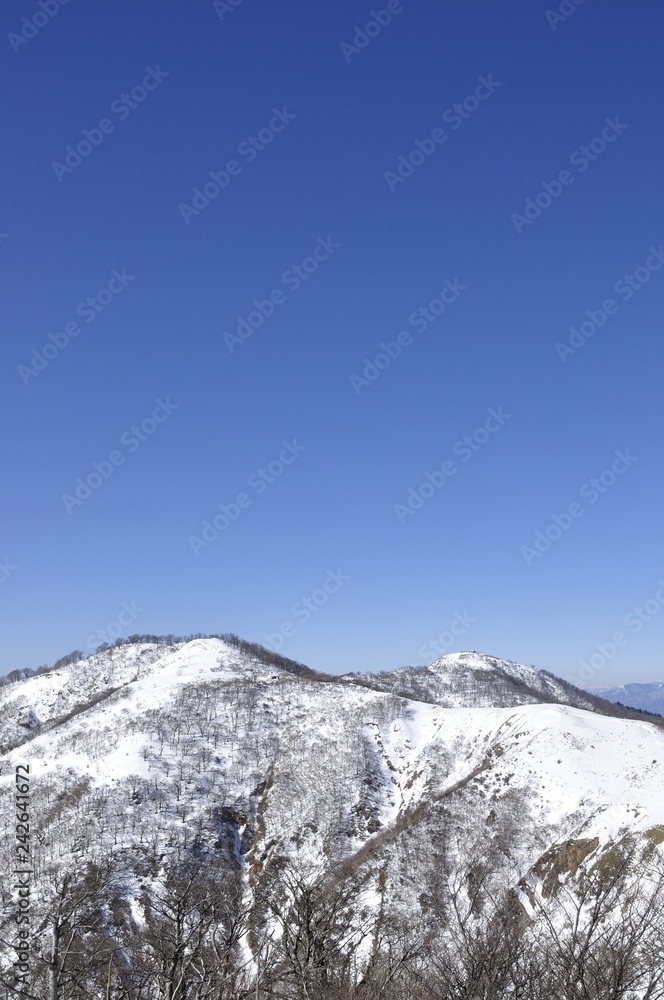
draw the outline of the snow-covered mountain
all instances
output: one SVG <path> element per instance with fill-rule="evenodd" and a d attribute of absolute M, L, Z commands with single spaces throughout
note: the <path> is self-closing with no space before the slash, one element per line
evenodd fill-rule
<path fill-rule="evenodd" d="M 609 688 L 596 688 L 590 689 L 592 693 L 606 700 L 664 716 L 664 682 L 650 682 L 648 683 L 631 683 Z"/>
<path fill-rule="evenodd" d="M 350 993 L 278 992 L 301 973 L 301 939 L 289 944 L 290 928 L 302 915 L 302 897 L 328 909 L 331 899 L 343 899 L 335 918 L 345 923 L 344 953 L 353 957 L 355 986 L 378 972 L 403 947 L 403 972 L 435 935 L 457 935 L 509 912 L 524 935 L 570 920 L 574 905 L 582 908 L 589 884 L 604 892 L 612 887 L 627 855 L 635 870 L 656 855 L 664 836 L 664 730 L 651 720 L 620 717 L 620 710 L 542 671 L 475 653 L 447 655 L 430 666 L 373 675 L 325 676 L 255 648 L 218 637 L 182 642 L 121 645 L 0 689 L 0 808 L 5 822 L 0 859 L 7 873 L 15 868 L 12 817 L 16 765 L 30 764 L 30 839 L 36 882 L 32 897 L 35 959 L 31 981 L 37 996 L 75 974 L 65 966 L 78 955 L 104 955 L 118 997 L 139 966 L 155 990 L 129 997 L 194 996 L 195 962 L 217 962 L 213 934 L 201 915 L 223 898 L 226 958 L 233 986 L 208 996 L 245 996 L 266 962 L 281 985 L 265 996 L 355 996 Z M 167 993 L 163 949 L 166 920 L 189 876 L 199 944 L 187 967 L 189 993 Z M 56 970 L 54 913 L 69 912 L 60 935 L 73 934 L 78 944 Z M 91 958 L 79 958 L 79 988 L 103 974 Z M 11 923 L 11 891 L 4 887 L 2 939 L 8 941 Z M 170 959 L 183 971 L 188 952 L 172 945 Z M 95 885 L 96 921 L 91 918 L 89 884 Z M 326 943 L 342 933 L 328 926 Z M 11 953 L 4 951 L 5 979 Z"/>
<path fill-rule="evenodd" d="M 408 667 L 376 674 L 348 675 L 351 679 L 368 683 L 377 688 L 448 707 L 494 707 L 547 702 L 560 702 L 591 710 L 596 706 L 592 696 L 547 672 L 473 651 L 445 655 L 427 667 Z"/>
<path fill-rule="evenodd" d="M 446 708 L 465 707 L 507 707 L 524 704 L 557 703 L 626 718 L 638 718 L 638 711 L 630 711 L 628 702 L 611 709 L 616 700 L 603 697 L 600 692 L 581 689 L 543 669 L 538 669 L 473 651 L 445 655 L 427 667 L 406 667 L 386 672 L 343 675 L 346 680 L 413 699 L 438 704 Z"/>

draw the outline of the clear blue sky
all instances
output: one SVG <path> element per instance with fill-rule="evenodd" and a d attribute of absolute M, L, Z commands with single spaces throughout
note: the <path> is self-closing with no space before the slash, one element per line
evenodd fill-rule
<path fill-rule="evenodd" d="M 429 662 L 439 652 L 474 648 L 574 677 L 601 645 L 588 685 L 663 678 L 662 305 L 664 301 L 661 76 L 664 13 L 656 2 L 583 3 L 566 18 L 547 18 L 545 4 L 408 0 L 388 6 L 364 4 L 161 2 L 96 4 L 25 1 L 2 9 L 4 127 L 0 259 L 3 280 L 2 395 L 1 672 L 51 661 L 75 647 L 89 652 L 96 633 L 233 631 L 322 669 L 341 672 Z M 587 309 L 602 326 L 567 353 L 571 327 L 594 330 Z M 255 299 L 271 314 L 243 340 Z M 651 601 L 640 622 L 629 615 Z M 600 492 L 587 483 L 604 473 Z"/>

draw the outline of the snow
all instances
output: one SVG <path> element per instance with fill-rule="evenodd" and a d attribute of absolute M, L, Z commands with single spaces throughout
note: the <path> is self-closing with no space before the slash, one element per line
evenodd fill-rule
<path fill-rule="evenodd" d="M 664 733 L 648 723 L 610 718 L 561 705 L 532 704 L 513 708 L 447 708 L 412 701 L 405 716 L 382 726 L 370 723 L 363 728 L 373 732 L 385 783 L 393 786 L 392 802 L 381 819 L 389 823 L 409 804 L 418 800 L 432 780 L 440 791 L 450 787 L 481 765 L 488 748 L 499 743 L 503 754 L 493 762 L 492 773 L 498 781 L 511 774 L 516 785 L 532 784 L 546 789 L 548 820 L 558 822 L 584 799 L 596 808 L 620 804 L 619 816 L 629 807 L 638 806 L 640 827 L 664 822 L 664 798 L 656 793 L 664 786 Z M 181 687 L 203 681 L 228 681 L 253 675 L 274 692 L 275 669 L 247 665 L 234 650 L 218 639 L 200 639 L 168 652 L 142 667 L 139 678 L 128 680 L 142 651 L 140 646 L 116 674 L 126 687 L 99 705 L 10 753 L 12 763 L 29 757 L 42 762 L 42 772 L 87 771 L 99 786 L 131 773 L 149 779 L 152 766 L 141 756 L 147 740 L 141 731 L 130 731 L 129 723 L 168 704 Z M 316 685 L 299 692 L 304 717 L 322 700 L 333 700 L 349 707 L 363 705 L 369 710 L 383 696 L 356 686 Z M 40 718 L 81 667 L 77 665 L 25 681 L 20 690 Z M 118 743 L 92 760 L 84 748 L 64 750 L 74 734 L 100 728 L 114 733 Z M 337 714 L 332 712 L 321 719 L 316 732 L 307 735 L 315 741 L 331 741 L 335 738 Z M 479 654 L 462 654 L 466 666 L 494 670 L 499 667 Z M 450 771 L 445 775 L 436 774 L 435 762 L 442 756 L 455 760 Z M 448 670 L 460 657 L 442 657 L 431 670 Z M 524 676 L 532 669 L 524 667 L 519 673 Z"/>
<path fill-rule="evenodd" d="M 401 721 L 398 730 L 390 728 L 382 735 L 388 757 L 399 763 L 399 796 L 395 813 L 408 801 L 416 800 L 427 783 L 423 775 L 407 794 L 403 789 L 407 779 L 424 764 L 430 775 L 441 748 L 456 759 L 453 768 L 439 784 L 440 791 L 451 787 L 483 763 L 488 747 L 497 745 L 503 750 L 490 769 L 496 784 L 511 774 L 515 786 L 542 788 L 547 822 L 560 823 L 584 801 L 594 810 L 614 806 L 615 821 L 608 823 L 609 812 L 602 813 L 603 838 L 614 836 L 626 821 L 628 810 L 639 809 L 638 821 L 631 814 L 630 826 L 642 829 L 664 822 L 664 732 L 645 722 L 609 718 L 565 706 L 535 704 L 512 709 L 447 709 L 415 703 L 410 720 Z M 453 752 L 459 744 L 468 750 L 464 757 Z"/>
<path fill-rule="evenodd" d="M 91 784 L 76 808 L 98 830 L 99 845 L 115 843 L 99 818 L 100 802 L 107 794 L 113 800 L 109 812 L 121 847 L 131 850 L 152 841 L 168 852 L 184 829 L 211 829 L 220 806 L 231 807 L 240 818 L 232 831 L 232 848 L 239 856 L 241 836 L 256 830 L 255 854 L 264 863 L 278 851 L 294 854 L 312 868 L 333 851 L 350 854 L 425 806 L 466 788 L 484 817 L 516 791 L 526 794 L 531 814 L 521 819 L 528 848 L 519 848 L 512 859 L 516 884 L 547 847 L 571 837 L 598 838 L 602 846 L 621 837 L 625 829 L 643 833 L 664 821 L 664 730 L 650 723 L 613 718 L 561 704 L 532 703 L 506 707 L 487 706 L 480 690 L 477 706 L 468 706 L 468 690 L 461 693 L 458 706 L 406 699 L 355 684 L 350 677 L 324 683 L 252 662 L 220 639 L 201 639 L 171 647 L 139 646 L 109 652 L 4 689 L 0 698 L 7 733 L 12 734 L 13 716 L 31 706 L 41 720 L 60 718 L 87 699 L 109 695 L 47 731 L 20 734 L 26 742 L 5 754 L 0 775 L 0 794 L 12 794 L 15 764 L 29 760 L 37 789 L 47 777 L 65 792 L 85 776 Z M 440 658 L 429 671 L 446 679 L 454 670 L 507 673 L 534 686 L 537 671 L 473 653 Z M 376 886 L 367 888 L 367 900 L 380 904 Z M 530 904 L 522 891 L 519 897 L 528 913 Z M 247 879 L 250 859 L 241 857 Z"/>

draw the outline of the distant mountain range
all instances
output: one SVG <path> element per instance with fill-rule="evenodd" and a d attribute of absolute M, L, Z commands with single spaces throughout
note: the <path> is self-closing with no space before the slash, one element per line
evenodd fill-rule
<path fill-rule="evenodd" d="M 590 688 L 591 693 L 606 700 L 641 710 L 664 715 L 664 682 L 652 682 L 648 683 L 633 683 L 607 688 Z"/>

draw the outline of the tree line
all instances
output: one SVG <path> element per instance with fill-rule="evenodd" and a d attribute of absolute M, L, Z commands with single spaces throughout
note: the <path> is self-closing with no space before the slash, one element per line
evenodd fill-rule
<path fill-rule="evenodd" d="M 5 971 L 0 981 L 2 1000 L 20 996 L 34 1000 L 363 1000 L 658 1000 L 664 997 L 664 873 L 657 857 L 623 843 L 613 847 L 606 862 L 555 894 L 532 894 L 526 909 L 507 885 L 496 892 L 489 864 L 477 862 L 435 886 L 436 905 L 414 914 L 367 904 L 378 872 L 328 863 L 306 866 L 282 856 L 272 863 L 251 892 L 231 864 L 211 865 L 194 854 L 179 865 L 155 865 L 132 909 L 126 899 L 126 871 L 119 856 L 50 875 L 50 907 L 37 931 L 29 985 L 15 984 Z"/>

